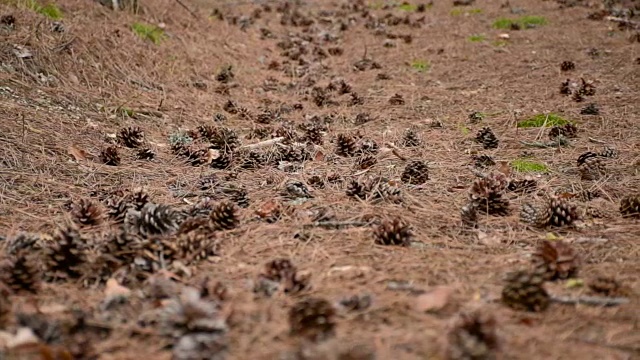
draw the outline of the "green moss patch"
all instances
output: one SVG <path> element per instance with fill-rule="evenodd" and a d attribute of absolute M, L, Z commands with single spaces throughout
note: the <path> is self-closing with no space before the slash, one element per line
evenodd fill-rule
<path fill-rule="evenodd" d="M 468 40 L 471 42 L 481 42 L 485 40 L 486 40 L 486 38 L 485 36 L 481 34 L 476 34 L 478 35 L 472 35 L 468 37 Z"/>
<path fill-rule="evenodd" d="M 514 19 L 504 18 L 500 18 L 494 21 L 493 27 L 497 29 L 511 29 L 512 27 L 516 27 L 524 29 L 533 27 L 542 26 L 548 23 L 547 22 L 546 18 L 539 16 L 532 16 L 524 16 Z"/>
<path fill-rule="evenodd" d="M 517 122 L 517 127 L 522 128 L 542 127 L 543 126 L 548 127 L 557 126 L 561 126 L 570 122 L 565 119 L 557 114 L 549 113 L 551 114 L 538 114 L 528 119 Z"/>
<path fill-rule="evenodd" d="M 515 171 L 525 173 L 546 173 L 550 171 L 546 164 L 526 159 L 516 159 L 511 162 L 511 166 Z"/>
<path fill-rule="evenodd" d="M 404 11 L 415 12 L 418 6 L 413 4 L 407 3 L 406 2 L 398 6 L 399 9 Z"/>
<path fill-rule="evenodd" d="M 425 60 L 414 60 L 410 65 L 411 67 L 419 72 L 426 72 L 430 70 L 431 66 L 430 62 Z"/>
<path fill-rule="evenodd" d="M 38 1 L 34 0 L 25 0 L 27 1 L 18 2 L 18 5 L 22 4 L 21 5 L 29 9 L 47 17 L 53 20 L 59 20 L 63 18 L 63 13 L 61 9 L 54 3 L 48 3 L 42 6 Z"/>
<path fill-rule="evenodd" d="M 166 36 L 163 29 L 156 26 L 142 23 L 135 23 L 132 25 L 132 29 L 140 38 L 151 41 L 155 44 L 159 44 L 163 40 L 164 40 Z"/>

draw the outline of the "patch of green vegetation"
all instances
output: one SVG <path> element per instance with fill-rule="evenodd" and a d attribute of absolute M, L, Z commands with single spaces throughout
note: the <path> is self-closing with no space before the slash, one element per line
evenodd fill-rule
<path fill-rule="evenodd" d="M 464 126 L 463 126 L 459 128 L 461 129 L 460 130 L 463 135 L 468 135 L 470 133 L 470 129 L 468 127 Z"/>
<path fill-rule="evenodd" d="M 135 111 L 129 108 L 125 107 L 118 107 L 116 111 L 116 113 L 120 116 L 124 116 L 132 118 L 135 117 Z"/>
<path fill-rule="evenodd" d="M 156 26 L 142 23 L 134 23 L 132 26 L 132 30 L 141 38 L 145 40 L 151 40 L 155 45 L 159 44 L 163 40 L 164 40 L 166 36 L 163 29 Z"/>
<path fill-rule="evenodd" d="M 450 12 L 451 17 L 452 16 L 471 15 L 481 14 L 484 11 L 480 8 L 468 9 L 458 7 L 454 7 Z"/>
<path fill-rule="evenodd" d="M 426 72 L 430 70 L 431 66 L 430 62 L 426 60 L 414 60 L 410 65 L 411 67 L 419 72 Z"/>
<path fill-rule="evenodd" d="M 399 9 L 404 11 L 415 12 L 418 6 L 413 4 L 407 3 L 406 2 L 398 6 Z"/>
<path fill-rule="evenodd" d="M 510 29 L 514 26 L 525 29 L 527 28 L 545 25 L 547 22 L 546 18 L 539 16 L 526 15 L 528 16 L 523 16 L 516 19 L 500 18 L 494 21 L 492 26 L 497 29 Z"/>
<path fill-rule="evenodd" d="M 543 126 L 548 127 L 557 126 L 561 126 L 570 122 L 565 119 L 557 114 L 549 113 L 551 114 L 538 114 L 528 119 L 517 122 L 517 127 L 522 128 L 542 127 Z"/>
<path fill-rule="evenodd" d="M 514 170 L 518 172 L 529 173 L 545 173 L 550 171 L 546 164 L 530 160 L 522 159 L 516 159 L 511 162 L 511 166 Z"/>
<path fill-rule="evenodd" d="M 504 40 L 497 40 L 492 43 L 492 44 L 497 47 L 502 47 L 507 46 L 508 42 Z"/>
<path fill-rule="evenodd" d="M 481 34 L 475 34 L 477 35 L 472 35 L 468 37 L 468 40 L 471 42 L 481 42 L 485 40 L 487 40 L 486 39 L 485 35 Z"/>
<path fill-rule="evenodd" d="M 172 147 L 189 144 L 189 143 L 193 142 L 193 139 L 184 132 L 179 131 L 181 132 L 176 132 L 169 135 L 169 143 Z"/>
<path fill-rule="evenodd" d="M 61 9 L 54 3 L 48 3 L 45 5 L 41 5 L 38 1 L 34 0 L 25 0 L 17 2 L 17 4 L 47 17 L 53 20 L 59 20 L 63 18 L 63 13 Z"/>

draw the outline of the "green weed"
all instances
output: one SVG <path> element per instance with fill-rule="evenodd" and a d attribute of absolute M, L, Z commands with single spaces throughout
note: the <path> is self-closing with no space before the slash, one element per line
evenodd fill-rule
<path fill-rule="evenodd" d="M 511 166 L 514 170 L 518 172 L 529 173 L 545 173 L 550 171 L 546 164 L 530 160 L 522 159 L 516 159 L 511 162 Z"/>
<path fill-rule="evenodd" d="M 160 43 L 166 36 L 163 29 L 157 27 L 152 25 L 141 23 L 135 23 L 132 25 L 132 29 L 140 38 L 151 41 L 156 45 Z"/>
<path fill-rule="evenodd" d="M 473 15 L 480 14 L 484 11 L 483 10 L 478 8 L 472 9 L 467 9 L 456 7 L 455 7 L 450 11 L 450 15 L 452 16 Z"/>
<path fill-rule="evenodd" d="M 415 60 L 411 63 L 411 67 L 419 72 L 426 72 L 430 70 L 431 66 L 430 62 L 425 60 Z"/>
<path fill-rule="evenodd" d="M 62 11 L 56 4 L 52 3 L 48 3 L 43 6 L 38 1 L 34 0 L 23 0 L 17 2 L 17 5 L 22 6 L 33 11 L 45 16 L 53 20 L 58 20 L 62 19 L 63 15 Z"/>
<path fill-rule="evenodd" d="M 485 36 L 481 34 L 476 34 L 478 35 L 472 35 L 467 39 L 471 42 L 481 42 L 485 40 L 486 40 L 486 38 Z"/>
<path fill-rule="evenodd" d="M 412 4 L 408 3 L 405 2 L 397 7 L 401 10 L 411 12 L 415 12 L 417 8 L 417 5 Z"/>
<path fill-rule="evenodd" d="M 492 26 L 497 29 L 510 29 L 514 26 L 525 29 L 527 28 L 545 25 L 547 22 L 546 18 L 539 16 L 523 16 L 516 19 L 500 18 L 494 21 Z"/>
<path fill-rule="evenodd" d="M 507 46 L 508 42 L 503 40 L 497 40 L 492 43 L 492 44 L 497 47 L 502 47 Z"/>
<path fill-rule="evenodd" d="M 561 126 L 570 122 L 565 119 L 557 114 L 549 113 L 551 114 L 538 114 L 528 119 L 517 122 L 517 127 L 522 128 L 542 127 L 543 126 L 548 127 L 557 126 Z"/>

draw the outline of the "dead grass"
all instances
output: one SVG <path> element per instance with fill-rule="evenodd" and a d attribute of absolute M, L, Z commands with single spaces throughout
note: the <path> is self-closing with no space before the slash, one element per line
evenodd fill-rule
<path fill-rule="evenodd" d="M 115 190 L 145 186 L 156 202 L 179 206 L 195 199 L 175 197 L 173 191 L 193 192 L 202 175 L 214 173 L 223 178 L 231 172 L 186 165 L 169 151 L 169 134 L 211 122 L 229 98 L 256 114 L 265 105 L 302 103 L 305 109 L 284 116 L 297 124 L 307 115 L 338 114 L 319 150 L 327 161 L 306 161 L 302 172 L 292 174 L 268 167 L 253 171 L 240 170 L 232 183 L 249 191 L 250 207 L 241 210 L 242 226 L 221 234 L 224 253 L 213 262 L 194 267 L 183 283 L 196 284 L 207 274 L 228 285 L 232 292 L 229 340 L 230 358 L 272 359 L 300 345 L 288 335 L 287 309 L 302 296 L 319 296 L 334 301 L 356 294 L 373 294 L 372 308 L 339 317 L 336 338 L 317 351 L 334 352 L 350 344 L 367 344 L 375 349 L 379 358 L 434 358 L 438 353 L 437 341 L 452 314 L 477 305 L 496 316 L 507 359 L 632 358 L 637 355 L 639 334 L 635 320 L 640 285 L 637 270 L 640 265 L 639 222 L 618 217 L 617 206 L 622 195 L 640 191 L 639 71 L 634 59 L 640 56 L 638 44 L 627 41 L 630 31 L 609 31 L 610 23 L 587 20 L 588 8 L 578 7 L 559 10 L 556 2 L 510 2 L 548 20 L 547 24 L 525 31 L 511 31 L 505 47 L 492 44 L 504 30 L 491 29 L 495 19 L 512 16 L 497 3 L 481 3 L 471 16 L 452 16 L 450 2 L 437 2 L 424 13 L 395 9 L 394 14 L 426 17 L 422 28 L 390 27 L 390 32 L 414 35 L 412 43 L 383 48 L 383 40 L 358 23 L 345 32 L 337 43 L 346 53 L 322 60 L 326 73 L 314 62 L 308 75 L 296 79 L 267 67 L 272 60 L 282 61 L 276 40 L 261 39 L 259 27 L 266 27 L 279 37 L 301 29 L 281 26 L 277 17 L 266 13 L 245 31 L 235 25 L 208 17 L 215 6 L 227 17 L 249 15 L 256 6 L 246 4 L 235 7 L 207 1 L 184 2 L 198 11 L 197 20 L 175 1 L 163 0 L 142 8 L 140 14 L 115 13 L 93 2 L 66 0 L 58 2 L 67 32 L 50 32 L 51 19 L 27 8 L 0 5 L 0 14 L 13 14 L 17 20 L 15 31 L 1 28 L 0 67 L 0 234 L 10 237 L 20 231 L 50 232 L 66 215 L 68 202 Z M 600 190 L 613 218 L 557 233 L 576 246 L 585 259 L 580 276 L 586 280 L 602 275 L 613 275 L 635 291 L 630 304 L 614 308 L 554 305 L 543 314 L 521 314 L 497 303 L 504 273 L 528 264 L 528 255 L 547 231 L 529 228 L 518 220 L 519 205 L 564 187 Z M 538 175 L 540 193 L 512 197 L 509 217 L 481 217 L 479 230 L 468 234 L 459 227 L 459 212 L 474 176 L 469 170 L 472 153 L 485 153 L 512 164 L 525 151 L 532 153 L 526 160 L 547 165 L 549 171 Z M 398 149 L 404 158 L 429 161 L 430 181 L 414 189 L 398 182 L 406 162 L 383 147 L 376 164 L 365 172 L 355 169 L 351 158 L 331 159 L 336 134 L 358 130 L 379 144 L 398 143 L 406 127 L 418 130 L 424 146 Z M 303 226 L 311 222 L 309 211 L 328 207 L 339 221 L 398 215 L 413 226 L 417 243 L 407 249 L 374 245 L 369 226 L 337 229 Z M 301 269 L 312 273 L 312 289 L 303 295 L 256 299 L 250 285 L 266 261 L 287 256 Z M 255 219 L 255 211 L 277 196 L 287 178 L 305 181 L 314 174 L 324 177 L 338 172 L 344 181 L 313 190 L 314 199 L 298 206 L 273 225 Z M 126 359 L 143 353 L 169 359 L 162 339 L 154 334 L 132 336 L 123 329 L 94 344 L 103 359 Z M 136 161 L 133 150 L 121 149 L 122 166 L 105 166 L 97 159 L 107 137 L 125 126 L 139 126 L 145 130 L 146 141 L 159 155 L 152 161 Z M 38 295 L 14 296 L 14 307 L 31 302 L 92 309 L 103 299 L 102 286 L 86 289 L 76 284 L 47 284 Z M 531 115 L 555 113 L 578 125 L 581 135 L 566 148 L 527 148 L 520 142 L 546 140 L 548 129 L 517 127 Z M 401 204 L 360 202 L 345 196 L 347 180 L 382 175 L 401 184 L 405 198 Z M 364 105 L 347 106 L 349 95 L 337 96 L 340 106 L 321 108 L 304 99 L 309 78 L 325 87 L 332 76 L 343 77 L 364 100 Z M 417 291 L 444 284 L 456 288 L 449 305 L 439 313 L 416 312 L 414 292 L 388 290 L 390 281 L 408 281 Z M 604 145 L 615 146 L 621 155 L 609 162 L 609 174 L 597 182 L 581 181 L 574 161 L 585 151 L 600 151 Z M 594 80 L 598 91 L 592 99 L 604 109 L 599 117 L 579 114 L 583 105 L 557 93 L 565 78 Z M 501 141 L 497 150 L 483 150 L 473 140 L 478 129 L 489 125 Z M 233 65 L 237 87 L 221 95 L 215 75 L 226 64 Z M 256 141 L 243 138 L 257 125 L 228 113 L 225 125 L 236 130 L 244 144 Z M 164 25 L 162 42 L 138 37 L 132 24 Z M 383 65 L 381 70 L 353 71 L 353 63 L 366 55 Z M 273 91 L 261 88 L 268 76 L 292 85 Z M 568 289 L 559 284 L 552 287 L 554 294 L 586 294 L 586 288 Z M 573 60 L 578 68 L 571 73 L 560 73 L 560 61 Z M 27 47 L 34 56 L 18 59 L 13 52 L 15 45 Z M 355 126 L 353 118 L 368 111 L 376 120 Z M 469 123 L 467 115 L 475 110 L 489 115 L 476 124 Z M 76 160 L 68 154 L 71 145 L 86 152 L 86 160 Z M 389 98 L 397 93 L 404 96 L 405 105 L 389 106 Z M 472 43 L 467 39 L 475 34 L 485 34 L 487 41 Z M 332 8 L 323 2 L 314 2 L 308 9 Z M 599 48 L 601 56 L 589 56 L 590 48 Z M 86 232 L 107 232 L 106 225 Z M 382 71 L 392 79 L 375 80 Z M 443 128 L 430 126 L 438 120 Z M 381 16 L 389 11 L 374 10 Z"/>

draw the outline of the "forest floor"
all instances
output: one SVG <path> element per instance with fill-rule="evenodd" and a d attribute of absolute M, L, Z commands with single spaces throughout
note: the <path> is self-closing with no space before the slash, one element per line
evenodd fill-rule
<path fill-rule="evenodd" d="M 635 1 L 535 1 L 435 1 L 429 4 L 373 1 L 230 2 L 185 0 L 140 1 L 140 8 L 115 11 L 92 0 L 62 0 L 51 3 L 17 0 L 0 3 L 0 251 L 3 283 L 0 295 L 0 359 L 135 359 L 144 354 L 157 359 L 447 359 L 472 346 L 487 358 L 520 359 L 640 359 L 640 221 L 619 211 L 622 199 L 640 192 L 640 8 Z M 549 261 L 571 267 L 571 277 L 543 283 L 552 303 L 539 311 L 521 311 L 500 301 L 507 274 L 531 268 L 532 256 L 545 244 L 566 244 L 569 258 Z M 505 180 L 495 194 L 508 202 L 503 213 L 489 216 L 477 208 L 477 223 L 465 228 L 460 215 L 484 177 Z M 521 219 L 521 208 L 542 203 L 547 195 L 556 196 L 580 217 L 564 227 L 532 226 Z M 590 151 L 600 166 L 592 178 L 575 164 L 579 156 Z M 146 194 L 141 204 L 127 203 L 140 187 Z M 480 324 L 466 328 L 458 324 L 468 314 Z M 139 128 L 145 135 L 139 140 L 128 128 Z M 599 304 L 574 303 L 595 296 Z M 621 304 L 602 306 L 608 300 L 623 300 Z M 380 243 L 396 237 L 401 245 Z M 172 244 L 189 244 L 172 252 Z M 552 130 L 567 136 L 550 138 Z M 484 131 L 484 143 L 475 140 Z M 206 255 L 196 259 L 194 249 Z"/>

